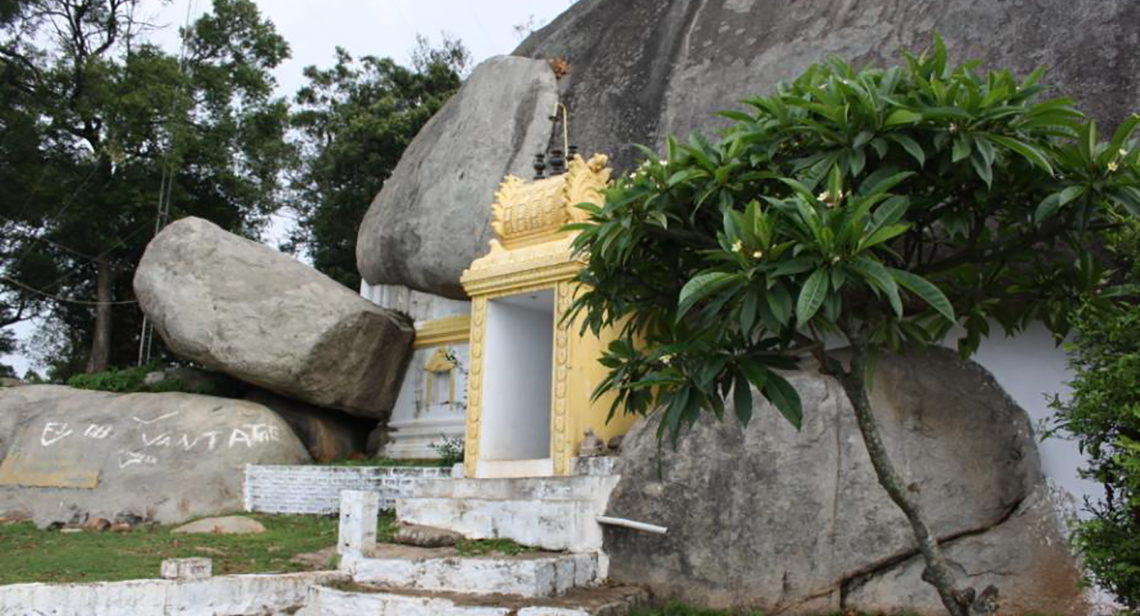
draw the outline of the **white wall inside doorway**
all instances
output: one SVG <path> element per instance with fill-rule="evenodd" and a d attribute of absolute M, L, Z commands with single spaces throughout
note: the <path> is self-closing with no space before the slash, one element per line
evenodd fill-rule
<path fill-rule="evenodd" d="M 553 290 L 543 290 L 488 301 L 484 342 L 480 456 L 484 460 L 520 460 L 549 458 L 551 442 L 551 415 L 554 309 Z"/>

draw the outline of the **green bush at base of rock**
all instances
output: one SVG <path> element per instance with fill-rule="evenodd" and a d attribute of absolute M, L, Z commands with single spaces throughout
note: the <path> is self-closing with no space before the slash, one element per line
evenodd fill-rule
<path fill-rule="evenodd" d="M 66 384 L 74 388 L 122 393 L 151 393 L 180 392 L 207 395 L 224 395 L 217 386 L 211 383 L 189 384 L 177 379 L 166 378 L 150 384 L 146 383 L 146 376 L 150 373 L 161 370 L 163 366 L 152 363 L 141 366 L 111 370 L 93 374 L 80 374 L 70 377 Z"/>

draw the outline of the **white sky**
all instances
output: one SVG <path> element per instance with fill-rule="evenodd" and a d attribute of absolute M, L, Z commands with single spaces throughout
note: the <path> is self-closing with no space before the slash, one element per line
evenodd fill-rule
<path fill-rule="evenodd" d="M 275 24 L 277 30 L 289 43 L 293 56 L 276 69 L 279 95 L 290 97 L 304 82 L 302 69 L 308 65 L 332 66 L 335 46 L 345 47 L 355 58 L 366 55 L 390 57 L 403 64 L 409 64 L 417 33 L 438 44 L 442 31 L 462 41 L 471 52 L 475 64 L 491 56 L 509 53 L 522 41 L 514 27 L 526 24 L 540 27 L 571 6 L 575 0 L 256 0 L 261 13 Z M 175 54 L 178 49 L 177 29 L 185 23 L 188 11 L 194 18 L 209 9 L 211 0 L 173 0 L 165 6 L 156 0 L 142 8 L 155 24 L 166 25 L 164 30 L 151 35 Z M 30 365 L 23 355 L 9 355 L 0 360 L 15 367 L 22 376 Z M 25 322 L 12 327 L 23 341 L 29 338 L 34 328 L 33 323 Z M 278 238 L 284 233 L 279 228 L 269 233 Z"/>

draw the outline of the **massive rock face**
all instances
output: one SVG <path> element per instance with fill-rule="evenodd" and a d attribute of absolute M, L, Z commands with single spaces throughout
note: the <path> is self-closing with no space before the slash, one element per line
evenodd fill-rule
<path fill-rule="evenodd" d="M 611 498 L 607 514 L 667 526 L 668 535 L 655 535 L 607 527 L 605 548 L 611 557 L 611 577 L 620 582 L 648 584 L 656 597 L 721 608 L 758 607 L 769 613 L 798 614 L 853 608 L 873 611 L 909 608 L 924 614 L 944 614 L 932 587 L 918 580 L 922 569 L 907 522 L 877 482 L 847 399 L 836 381 L 805 371 L 791 379 L 805 402 L 804 428 L 798 432 L 754 393 L 757 403 L 752 422 L 745 430 L 734 420 L 703 419 L 682 440 L 677 452 L 662 448 L 659 473 L 655 421 L 641 420 L 622 442 L 622 478 Z M 878 367 L 872 397 L 894 464 L 916 490 L 959 575 L 972 586 L 997 585 L 1001 591 L 1006 615 L 1034 611 L 1077 616 L 1088 609 L 1077 587 L 1079 572 L 1068 550 L 1042 474 L 1028 418 L 983 369 L 939 348 L 922 355 L 884 358 Z"/>
<path fill-rule="evenodd" d="M 930 45 L 933 30 L 943 34 L 953 63 L 977 59 L 992 67 L 1010 68 L 1022 77 L 1040 65 L 1052 68 L 1045 81 L 1060 86 L 1052 95 L 1069 95 L 1102 124 L 1114 125 L 1140 106 L 1140 41 L 1135 24 L 1140 22 L 1140 3 L 1117 0 L 1007 0 L 870 0 L 852 3 L 829 0 L 631 0 L 623 2 L 580 0 L 548 26 L 527 38 L 513 54 L 538 58 L 564 58 L 570 71 L 560 82 L 563 101 L 571 111 L 570 138 L 586 151 L 608 152 L 620 168 L 627 166 L 637 154 L 630 144 L 661 145 L 668 134 L 687 136 L 692 130 L 712 134 L 729 121 L 711 115 L 718 110 L 739 107 L 737 101 L 768 92 L 777 81 L 790 79 L 829 55 L 839 55 L 858 65 L 892 65 L 901 63 L 900 49 L 918 52 Z"/>
<path fill-rule="evenodd" d="M 376 306 L 313 269 L 269 247 L 228 233 L 206 220 L 187 217 L 166 227 L 148 246 L 135 274 L 134 287 L 141 307 L 170 348 L 178 355 L 252 384 L 319 406 L 334 408 L 364 417 L 385 418 L 394 404 L 411 349 L 414 329 L 397 316 Z"/>
<path fill-rule="evenodd" d="M 30 386 L 0 390 L 0 516 L 27 516 L 43 527 L 54 522 L 77 523 L 95 517 L 175 523 L 201 516 L 241 510 L 243 471 L 245 464 L 300 464 L 312 462 L 308 452 L 283 420 L 267 408 L 245 401 L 178 393 L 113 394 L 54 386 Z"/>
<path fill-rule="evenodd" d="M 606 152 L 618 170 L 628 169 L 638 156 L 634 143 L 660 148 L 670 133 L 685 138 L 693 130 L 713 135 L 729 123 L 714 112 L 741 107 L 737 101 L 768 92 L 778 81 L 791 79 L 829 55 L 839 55 L 857 64 L 894 65 L 902 62 L 900 49 L 919 51 L 929 46 L 935 29 L 945 37 L 953 63 L 977 59 L 992 67 L 1008 67 L 1023 77 L 1041 64 L 1052 68 L 1045 81 L 1059 86 L 1049 94 L 1071 96 L 1107 129 L 1140 108 L 1140 3 L 1120 0 L 866 0 L 859 2 L 828 0 L 579 0 L 549 25 L 531 35 L 513 54 L 530 58 L 566 60 L 570 71 L 558 81 L 558 97 L 570 109 L 569 139 L 587 153 Z M 458 277 L 463 268 L 486 250 L 492 192 L 504 172 L 526 175 L 528 162 L 549 129 L 544 117 L 554 97 L 551 78 L 544 66 L 515 59 L 495 59 L 474 74 L 465 87 L 421 132 L 375 202 L 360 232 L 357 264 L 366 279 L 461 298 Z M 528 94 L 537 86 L 539 104 Z"/>
<path fill-rule="evenodd" d="M 514 57 L 496 57 L 479 64 L 457 94 L 421 129 L 368 211 L 360 227 L 357 245 L 357 264 L 362 275 L 370 284 L 397 284 L 456 299 L 467 299 L 458 281 L 460 275 L 476 256 L 485 253 L 491 236 L 490 215 L 493 192 L 505 174 L 531 178 L 533 155 L 546 150 L 552 127 L 551 116 L 558 100 L 555 77 L 547 62 Z"/>

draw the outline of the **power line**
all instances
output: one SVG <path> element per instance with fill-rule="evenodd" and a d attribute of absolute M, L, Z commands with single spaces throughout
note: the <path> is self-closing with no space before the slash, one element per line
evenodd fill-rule
<path fill-rule="evenodd" d="M 92 305 L 96 306 L 103 305 L 118 305 L 137 304 L 139 300 L 134 300 L 103 302 L 66 298 L 36 289 L 6 275 L 0 275 L 0 278 L 12 285 L 19 287 L 29 292 L 65 303 L 84 305 Z"/>

